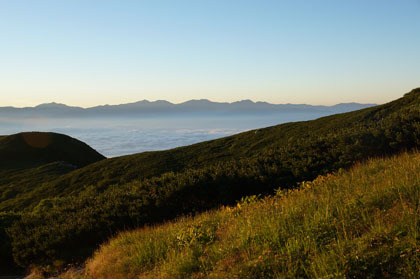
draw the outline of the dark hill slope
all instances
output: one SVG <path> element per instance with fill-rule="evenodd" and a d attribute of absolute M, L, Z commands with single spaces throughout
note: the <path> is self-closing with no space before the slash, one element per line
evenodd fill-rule
<path fill-rule="evenodd" d="M 85 256 L 100 242 L 119 230 L 167 220 L 183 214 L 198 212 L 224 204 L 231 204 L 245 195 L 270 193 L 273 189 L 293 187 L 296 182 L 312 179 L 319 175 L 350 166 L 371 157 L 389 155 L 420 146 L 420 89 L 416 89 L 396 101 L 380 106 L 305 122 L 290 123 L 252 131 L 221 139 L 166 151 L 145 153 L 100 161 L 70 173 L 51 183 L 45 183 L 37 188 L 36 194 L 54 197 L 42 201 L 29 213 L 25 213 L 8 231 L 11 238 L 15 259 L 22 264 L 51 262 L 57 260 L 72 261 L 81 256 Z"/>
<path fill-rule="evenodd" d="M 60 161 L 73 165 L 77 167 L 82 167 L 105 158 L 86 144 L 80 141 L 65 135 L 55 133 L 35 132 L 28 132 L 2 137 L 0 139 L 0 168 L 4 169 L 9 168 L 15 168 L 19 169 L 44 165 L 50 163 Z"/>
<path fill-rule="evenodd" d="M 35 195 L 31 192 L 43 183 L 50 182 L 60 176 L 76 169 L 101 160 L 106 158 L 94 150 L 84 143 L 68 136 L 54 133 L 29 132 L 31 133 L 21 133 L 0 138 L 0 210 L 11 209 L 19 209 L 38 202 L 47 196 Z"/>
<path fill-rule="evenodd" d="M 37 203 L 47 196 L 37 192 L 40 185 L 50 182 L 58 177 L 75 169 L 103 159 L 104 157 L 84 143 L 68 136 L 54 133 L 50 133 L 30 132 L 31 133 L 23 133 L 7 136 L 0 136 L 0 246 L 0 274 L 3 267 L 9 268 L 12 266 L 10 256 L 10 243 L 3 229 L 20 215 L 15 213 L 1 212 L 7 210 L 14 210 L 24 208 Z"/>

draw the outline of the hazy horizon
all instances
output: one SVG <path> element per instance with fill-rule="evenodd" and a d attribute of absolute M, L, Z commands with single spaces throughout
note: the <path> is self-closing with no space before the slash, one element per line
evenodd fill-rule
<path fill-rule="evenodd" d="M 117 103 L 113 104 L 107 103 L 99 103 L 95 105 L 89 106 L 85 106 L 71 105 L 64 103 L 58 102 L 53 100 L 48 102 L 36 104 L 31 106 L 13 106 L 15 105 L 2 106 L 0 103 L 0 107 L 26 108 L 31 108 L 50 104 L 63 105 L 71 107 L 79 107 L 85 109 L 92 108 L 100 106 L 114 106 L 132 104 L 143 102 L 148 102 L 152 103 L 159 102 L 167 102 L 174 105 L 178 105 L 186 103 L 192 101 L 208 101 L 212 103 L 223 104 L 232 104 L 246 101 L 250 101 L 256 104 L 259 103 L 265 103 L 275 105 L 300 105 L 317 106 L 321 106 L 330 107 L 343 104 L 351 104 L 356 103 L 354 104 L 371 105 L 379 105 L 383 103 L 361 103 L 356 101 L 352 101 L 339 103 L 327 104 L 329 105 L 323 104 L 295 103 L 273 103 L 261 100 L 242 99 L 238 100 L 230 101 L 215 101 L 209 98 L 202 98 L 200 99 L 190 99 L 180 102 L 172 102 L 167 100 L 161 99 L 153 99 L 155 100 L 145 99 L 139 100 L 126 103 Z"/>
<path fill-rule="evenodd" d="M 0 135 L 14 134 L 21 132 L 35 131 L 63 133 L 83 141 L 107 157 L 111 157 L 132 154 L 147 151 L 163 150 L 227 136 L 250 130 L 257 129 L 289 122 L 309 120 L 329 115 L 368 107 L 369 105 L 354 104 L 335 107 L 334 109 L 328 107 L 294 106 L 277 107 L 271 104 L 246 103 L 241 105 L 213 103 L 209 105 L 205 100 L 205 102 L 182 105 L 171 104 L 157 105 L 124 106 L 118 107 L 84 110 L 59 106 L 47 106 L 36 109 L 31 108 L 27 110 L 0 108 Z"/>
<path fill-rule="evenodd" d="M 164 150 L 228 136 L 249 130 L 263 128 L 288 122 L 309 120 L 332 114 L 331 113 L 321 112 L 281 113 L 259 116 L 234 116 L 190 117 L 181 116 L 177 117 L 169 116 L 154 117 L 92 118 L 81 119 L 75 118 L 42 118 L 20 119 L 6 119 L 0 118 L 0 135 L 8 135 L 17 133 L 34 131 L 43 132 L 54 132 L 68 135 L 84 142 L 105 156 L 112 157 L 133 154 L 148 151 Z"/>

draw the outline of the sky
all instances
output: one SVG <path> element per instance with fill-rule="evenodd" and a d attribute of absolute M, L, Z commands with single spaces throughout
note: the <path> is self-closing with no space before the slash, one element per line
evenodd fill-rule
<path fill-rule="evenodd" d="M 343 102 L 384 103 L 400 97 L 420 85 L 420 0 L 197 0 L 126 0 L 122 1 L 94 0 L 0 0 L 0 106 L 33 106 L 41 103 L 56 102 L 85 107 L 107 104 L 118 104 L 144 100 L 166 100 L 177 103 L 192 99 L 206 99 L 231 102 L 246 99 L 276 103 L 298 103 L 330 105 Z"/>

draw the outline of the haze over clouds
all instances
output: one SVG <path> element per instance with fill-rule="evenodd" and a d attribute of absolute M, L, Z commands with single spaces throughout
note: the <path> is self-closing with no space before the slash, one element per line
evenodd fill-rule
<path fill-rule="evenodd" d="M 133 102 L 145 99 L 152 100 L 162 99 L 177 103 L 192 99 L 206 99 L 231 102 L 246 99 L 276 103 L 304 103 L 316 105 L 331 105 L 343 102 L 385 103 L 420 85 L 420 38 L 419 34 L 420 26 L 420 4 L 419 0 L 293 1 L 273 1 L 267 0 L 227 1 L 223 0 L 201 1 L 59 1 L 6 0 L 0 3 L 0 106 L 31 106 L 53 101 L 76 106 L 87 107 L 104 104 L 117 104 Z"/>
<path fill-rule="evenodd" d="M 104 106 L 85 109 L 78 107 L 69 107 L 62 104 L 51 103 L 33 107 L 22 108 L 0 107 L 0 135 L 12 134 L 25 131 L 34 131 L 57 132 L 72 136 L 85 142 L 107 157 L 117 156 L 152 150 L 160 150 L 172 148 L 231 135 L 245 131 L 292 121 L 308 120 L 332 114 L 365 108 L 372 105 L 352 103 L 333 106 L 285 105 L 274 105 L 266 103 L 255 103 L 248 101 L 233 103 L 215 103 L 204 100 L 187 102 L 182 104 L 174 104 L 166 102 L 149 102 L 143 101 L 136 103 L 113 106 Z"/>

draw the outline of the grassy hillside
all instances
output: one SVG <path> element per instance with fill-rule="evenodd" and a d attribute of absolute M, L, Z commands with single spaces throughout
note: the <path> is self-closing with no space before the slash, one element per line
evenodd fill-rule
<path fill-rule="evenodd" d="M 358 111 L 326 117 L 311 121 L 290 123 L 252 131 L 229 137 L 165 151 L 150 152 L 99 161 L 37 185 L 31 192 L 0 202 L 0 207 L 6 205 L 8 210 L 21 211 L 14 221 L 1 226 L 6 227 L 16 262 L 22 265 L 74 262 L 86 257 L 100 243 L 120 230 L 168 220 L 184 214 L 196 213 L 223 205 L 229 205 L 246 195 L 271 193 L 279 187 L 285 189 L 294 187 L 298 181 L 311 180 L 320 175 L 351 166 L 355 163 L 376 156 L 390 155 L 420 146 L 420 89 L 416 89 L 396 101 L 383 105 Z M 17 187 L 25 187 L 25 183 L 15 180 Z"/>
<path fill-rule="evenodd" d="M 368 278 L 420 278 L 420 153 L 384 159 L 376 159 L 355 167 L 340 174 L 321 176 L 312 182 L 302 183 L 298 189 L 286 191 L 279 190 L 275 196 L 258 199 L 249 197 L 232 207 L 226 207 L 190 218 L 182 218 L 176 221 L 120 234 L 101 247 L 87 263 L 85 274 L 79 278 L 100 279 L 159 278 Z M 75 278 L 69 271 L 67 278 Z"/>

